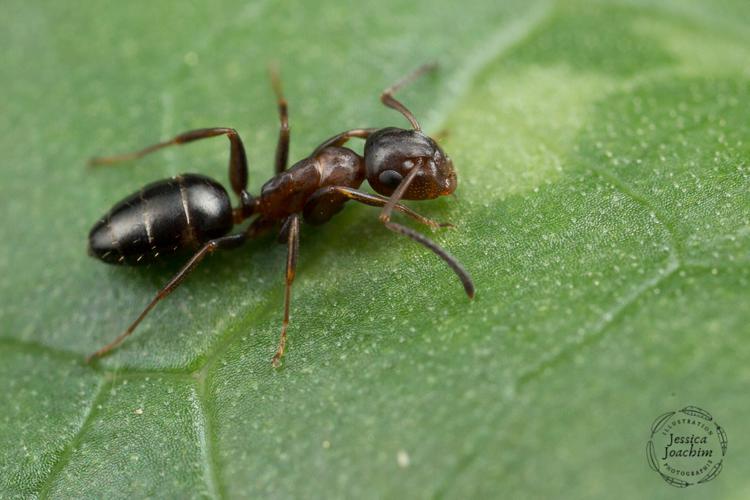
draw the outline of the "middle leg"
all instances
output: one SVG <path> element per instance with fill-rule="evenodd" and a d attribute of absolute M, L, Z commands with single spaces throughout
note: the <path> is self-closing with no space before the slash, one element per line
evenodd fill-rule
<path fill-rule="evenodd" d="M 206 256 L 220 249 L 236 248 L 244 243 L 246 239 L 246 234 L 239 233 L 218 238 L 205 243 L 188 261 L 166 285 L 160 289 L 157 293 L 136 319 L 132 322 L 126 330 L 109 343 L 87 357 L 85 362 L 89 362 L 95 358 L 99 358 L 105 355 L 117 347 L 129 336 L 156 305 L 174 291 L 192 272 L 201 262 Z"/>
<path fill-rule="evenodd" d="M 277 350 L 272 360 L 272 365 L 277 368 L 280 366 L 281 359 L 285 351 L 290 312 L 291 291 L 291 287 L 295 277 L 297 261 L 299 252 L 299 214 L 292 214 L 285 222 L 282 229 L 282 233 L 287 232 L 287 263 L 285 281 L 284 317 L 282 323 L 282 330 Z"/>
<path fill-rule="evenodd" d="M 85 361 L 90 363 L 92 359 L 102 357 L 117 347 L 129 336 L 156 305 L 174 291 L 192 272 L 206 256 L 218 250 L 238 248 L 249 239 L 255 238 L 267 231 L 273 226 L 273 222 L 262 219 L 256 219 L 246 228 L 244 232 L 225 236 L 207 242 L 199 249 L 166 285 L 161 288 L 149 303 L 127 329 L 112 341 L 87 357 Z"/>
<path fill-rule="evenodd" d="M 310 197 L 304 208 L 305 219 L 311 218 L 315 223 L 319 224 L 327 220 L 338 212 L 339 208 L 335 201 L 342 196 L 346 199 L 351 200 L 367 205 L 377 207 L 384 207 L 390 198 L 377 194 L 370 194 L 345 186 L 328 186 L 318 190 Z M 455 227 L 450 223 L 440 223 L 424 216 L 397 202 L 393 208 L 418 222 L 434 229 L 442 227 Z"/>

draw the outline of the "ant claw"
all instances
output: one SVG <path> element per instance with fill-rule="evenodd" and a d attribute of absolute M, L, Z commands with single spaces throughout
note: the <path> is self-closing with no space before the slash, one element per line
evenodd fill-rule
<path fill-rule="evenodd" d="M 272 366 L 275 368 L 279 368 L 281 365 L 281 355 L 278 353 L 273 357 L 272 362 Z"/>

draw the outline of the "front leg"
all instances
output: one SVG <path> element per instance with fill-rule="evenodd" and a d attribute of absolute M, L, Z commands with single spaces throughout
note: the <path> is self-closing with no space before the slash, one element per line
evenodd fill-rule
<path fill-rule="evenodd" d="M 357 138 L 366 139 L 373 133 L 379 129 L 374 128 L 364 128 L 360 129 L 351 129 L 331 137 L 320 144 L 314 151 L 310 157 L 315 157 L 324 149 L 328 147 L 340 147 L 347 143 L 352 138 Z"/>
<path fill-rule="evenodd" d="M 370 194 L 345 186 L 329 186 L 320 189 L 311 196 L 305 206 L 303 214 L 306 222 L 313 224 L 321 224 L 327 221 L 342 209 L 345 202 L 351 200 L 367 205 L 377 207 L 384 207 L 390 199 L 378 194 Z M 418 222 L 434 229 L 442 227 L 455 227 L 450 223 L 441 223 L 420 215 L 402 204 L 395 204 L 393 209 L 404 214 Z"/>

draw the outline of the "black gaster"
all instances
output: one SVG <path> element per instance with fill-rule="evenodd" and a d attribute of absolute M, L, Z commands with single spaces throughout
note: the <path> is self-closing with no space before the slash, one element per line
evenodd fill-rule
<path fill-rule="evenodd" d="M 194 174 L 186 174 L 155 182 L 132 194 L 119 202 L 101 219 L 92 228 L 89 235 L 89 254 L 105 262 L 116 264 L 139 264 L 153 261 L 160 257 L 177 253 L 181 250 L 195 247 L 210 240 L 227 234 L 233 226 L 231 203 L 227 192 L 220 184 L 205 176 Z"/>

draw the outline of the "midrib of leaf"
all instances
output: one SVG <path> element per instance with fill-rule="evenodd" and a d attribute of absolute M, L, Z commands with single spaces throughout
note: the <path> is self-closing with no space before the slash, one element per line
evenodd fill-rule
<path fill-rule="evenodd" d="M 107 390 L 111 387 L 111 383 L 107 381 L 107 376 L 101 378 L 91 404 L 87 410 L 82 420 L 82 424 L 69 443 L 65 445 L 57 461 L 51 470 L 47 478 L 42 484 L 39 491 L 39 496 L 43 499 L 49 498 L 50 494 L 50 490 L 53 485 L 56 478 L 61 474 L 68 462 L 73 452 L 81 441 L 86 429 L 92 420 L 96 417 L 97 411 L 106 402 L 107 394 Z"/>
<path fill-rule="evenodd" d="M 215 428 L 209 406 L 209 398 L 208 387 L 206 381 L 207 372 L 204 368 L 195 374 L 197 375 L 196 381 L 195 400 L 202 418 L 201 422 L 195 424 L 197 432 L 200 437 L 200 446 L 205 465 L 204 472 L 208 490 L 213 498 L 226 498 L 225 490 L 219 478 L 219 462 L 218 451 L 215 445 L 216 441 Z"/>

